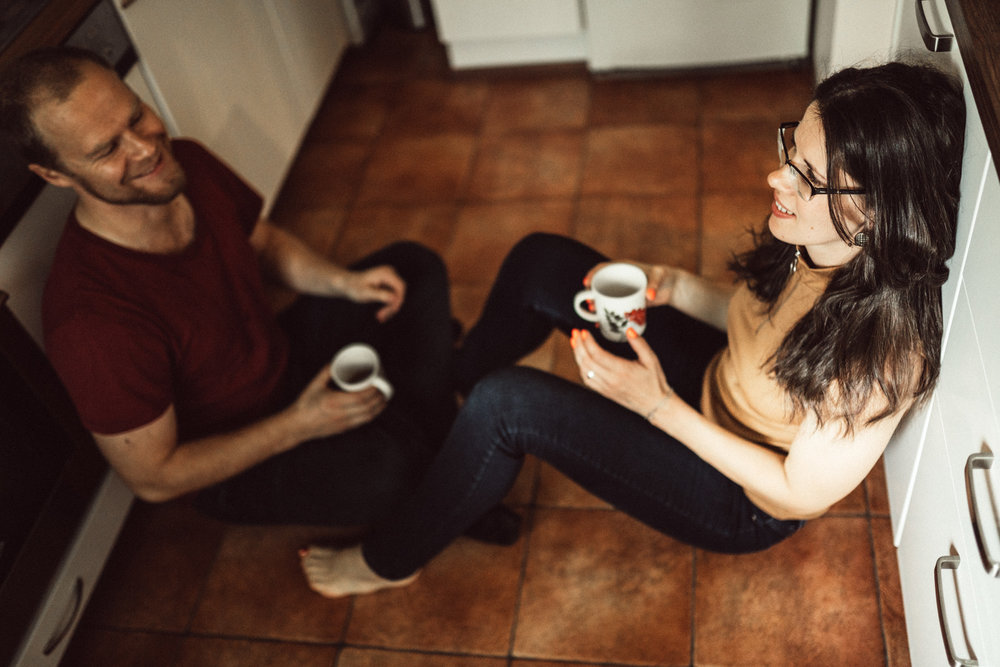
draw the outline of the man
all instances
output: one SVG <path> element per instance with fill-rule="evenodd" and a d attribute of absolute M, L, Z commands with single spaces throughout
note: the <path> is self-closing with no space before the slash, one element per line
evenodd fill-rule
<path fill-rule="evenodd" d="M 159 118 L 99 58 L 84 50 L 61 48 L 40 50 L 15 61 L 0 78 L 0 107 L 3 129 L 35 173 L 51 185 L 73 189 L 79 197 L 58 246 L 44 296 L 43 321 L 46 350 L 101 451 L 138 497 L 155 503 L 198 491 L 198 505 L 216 517 L 239 522 L 368 525 L 384 516 L 413 484 L 450 426 L 456 407 L 450 386 L 451 326 L 446 272 L 438 256 L 410 242 L 391 245 L 347 270 L 330 262 L 261 216 L 261 197 L 196 142 L 169 139 Z M 326 366 L 338 348 L 360 340 L 377 348 L 397 393 L 390 404 L 374 387 L 351 394 L 329 388 Z M 277 318 L 267 307 L 259 268 L 305 295 Z M 503 511 L 487 516 L 487 531 L 470 533 L 490 541 L 509 542 L 516 538 L 516 517 Z"/>

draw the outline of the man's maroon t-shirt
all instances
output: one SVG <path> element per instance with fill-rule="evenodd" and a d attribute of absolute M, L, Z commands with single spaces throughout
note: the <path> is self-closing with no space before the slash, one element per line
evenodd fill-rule
<path fill-rule="evenodd" d="M 148 424 L 174 404 L 182 439 L 228 430 L 264 416 L 261 412 L 270 410 L 287 361 L 287 343 L 266 302 L 256 257 L 247 240 L 261 213 L 262 198 L 216 158 L 195 142 L 175 139 L 172 150 L 188 176 L 186 192 L 195 212 L 195 238 L 183 251 L 167 255 L 138 252 L 115 245 L 83 229 L 71 214 L 58 245 L 42 303 L 46 352 L 67 388 L 87 429 L 99 434 L 116 434 Z"/>

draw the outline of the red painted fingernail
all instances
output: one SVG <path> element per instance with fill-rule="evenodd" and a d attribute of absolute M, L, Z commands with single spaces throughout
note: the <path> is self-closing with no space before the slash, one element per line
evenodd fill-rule
<path fill-rule="evenodd" d="M 302 558 L 306 557 L 310 551 L 306 548 L 300 548 L 298 552 L 299 557 Z"/>
<path fill-rule="evenodd" d="M 651 301 L 655 299 L 656 295 L 656 290 L 653 288 L 648 288 L 646 292 L 646 294 L 647 300 Z"/>
<path fill-rule="evenodd" d="M 636 338 L 639 336 L 638 335 L 635 330 L 630 327 L 626 329 L 626 336 L 629 338 Z"/>

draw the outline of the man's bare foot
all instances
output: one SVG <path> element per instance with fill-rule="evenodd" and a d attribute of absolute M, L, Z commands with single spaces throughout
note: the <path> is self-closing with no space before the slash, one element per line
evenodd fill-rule
<path fill-rule="evenodd" d="M 384 579 L 369 568 L 362 555 L 360 545 L 342 550 L 316 546 L 312 546 L 300 552 L 302 566 L 310 588 L 324 596 L 332 598 L 375 592 L 382 589 L 406 586 L 414 581 L 418 576 L 418 572 L 405 579 L 399 580 Z"/>

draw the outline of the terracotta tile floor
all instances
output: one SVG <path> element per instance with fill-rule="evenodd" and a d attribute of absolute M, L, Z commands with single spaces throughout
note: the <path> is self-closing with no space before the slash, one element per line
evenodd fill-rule
<path fill-rule="evenodd" d="M 228 527 L 199 516 L 185 503 L 135 506 L 63 665 L 409 667 L 541 667 L 585 665 L 901 665 L 909 663 L 882 468 L 826 516 L 767 553 L 735 557 L 701 552 L 657 534 L 586 493 L 544 464 L 532 460 L 508 499 L 526 515 L 529 531 L 514 548 L 495 548 L 460 539 L 429 567 L 415 586 L 355 599 L 329 601 L 309 592 L 298 569 L 296 549 L 330 532 L 321 527 Z M 350 261 L 396 238 L 418 239 L 443 254 L 451 270 L 455 314 L 467 324 L 474 321 L 503 255 L 523 234 L 540 229 L 573 235 L 613 256 L 670 262 L 713 277 L 724 277 L 726 256 L 748 242 L 743 230 L 762 221 L 770 201 L 765 176 L 775 165 L 775 128 L 779 121 L 799 118 L 811 92 L 809 72 L 782 71 L 641 78 L 595 78 L 579 67 L 451 74 L 433 34 L 386 29 L 366 47 L 347 53 L 272 216 L 339 261 Z M 565 338 L 557 336 L 524 362 L 574 377 Z"/>

